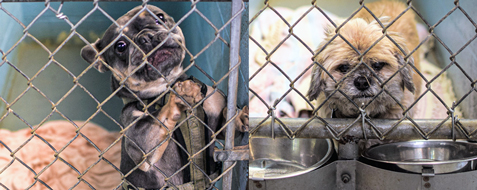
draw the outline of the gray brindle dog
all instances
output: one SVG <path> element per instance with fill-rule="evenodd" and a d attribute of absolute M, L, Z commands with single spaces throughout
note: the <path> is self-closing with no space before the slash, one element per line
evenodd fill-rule
<path fill-rule="evenodd" d="M 188 106 L 175 93 L 171 93 L 158 101 L 157 106 L 152 106 L 147 109 L 151 115 L 144 116 L 145 110 L 143 105 L 137 98 L 147 102 L 153 101 L 167 90 L 172 81 L 177 82 L 171 87 L 190 104 L 194 105 L 208 95 L 202 106 L 206 116 L 208 126 L 215 131 L 223 124 L 226 100 L 223 94 L 196 80 L 188 79 L 183 72 L 182 61 L 185 56 L 185 41 L 181 30 L 170 16 L 160 9 L 151 5 L 147 5 L 147 10 L 141 11 L 144 7 L 140 6 L 133 9 L 121 17 L 107 29 L 103 37 L 90 45 L 86 45 L 80 52 L 83 58 L 101 72 L 112 70 L 112 88 L 126 103 L 121 115 L 121 121 L 124 126 L 131 126 L 123 133 L 128 137 L 123 138 L 122 145 L 120 170 L 124 175 L 137 167 L 126 179 L 137 188 L 152 189 L 160 188 L 169 184 L 179 185 L 188 182 L 186 171 L 182 171 L 169 178 L 166 184 L 164 175 L 159 170 L 169 177 L 184 165 L 184 156 L 176 143 L 170 142 L 169 133 L 179 121 L 181 115 Z M 248 130 L 248 108 L 244 107 L 235 121 L 238 130 L 243 132 Z M 213 150 L 209 149 L 207 158 L 212 159 Z M 208 166 L 209 173 L 214 172 L 214 166 Z M 213 134 L 207 130 L 206 134 L 209 138 Z M 148 156 L 144 162 L 144 154 L 151 152 Z M 180 136 L 174 132 L 173 138 Z M 104 53 L 98 55 L 99 51 Z M 145 59 L 148 63 L 144 64 Z M 212 161 L 212 165 L 216 164 Z"/>

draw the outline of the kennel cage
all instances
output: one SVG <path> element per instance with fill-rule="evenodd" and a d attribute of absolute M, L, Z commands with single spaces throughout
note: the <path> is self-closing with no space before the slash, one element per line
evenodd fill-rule
<path fill-rule="evenodd" d="M 123 129 L 118 119 L 124 103 L 112 93 L 110 85 L 110 72 L 100 73 L 81 58 L 80 50 L 87 42 L 92 43 L 118 18 L 134 7 L 144 4 L 156 5 L 172 16 L 182 29 L 185 37 L 186 47 L 189 52 L 183 62 L 184 67 L 194 64 L 186 73 L 209 85 L 213 85 L 235 100 L 228 107 L 233 108 L 230 116 L 234 115 L 234 110 L 247 104 L 248 85 L 247 81 L 248 71 L 248 61 L 248 1 L 189 1 L 166 2 L 96 1 L 92 2 L 78 1 L 7 1 L 0 1 L 0 51 L 2 55 L 2 61 L 0 65 L 0 107 L 2 111 L 0 119 L 0 129 L 14 132 L 29 128 L 31 133 L 17 147 L 9 146 L 8 142 L 0 136 L 0 149 L 9 156 L 2 158 L 2 165 L 0 171 L 0 186 L 7 189 L 24 188 L 49 189 L 45 173 L 59 162 L 69 166 L 67 170 L 72 170 L 78 179 L 66 188 L 81 187 L 95 189 L 94 183 L 86 180 L 85 175 L 100 162 L 107 162 L 112 170 L 118 170 L 119 164 L 115 165 L 103 157 L 106 152 L 119 144 L 116 138 L 112 144 L 100 149 L 80 130 L 89 123 L 98 125 L 112 133 L 117 133 Z M 85 170 L 75 168 L 75 163 L 62 158 L 60 153 L 68 151 L 68 146 L 78 141 L 78 136 L 87 140 L 86 145 L 95 147 L 98 152 L 93 152 L 96 161 Z M 224 173 L 219 177 L 220 181 L 212 188 L 225 189 L 243 189 L 246 183 L 245 172 L 247 163 L 243 161 L 224 163 Z M 54 136 L 43 138 L 38 131 L 42 126 L 53 120 L 65 120 L 71 123 L 70 132 L 76 133 L 69 143 L 63 144 L 59 148 L 48 143 Z M 39 169 L 33 167 L 33 161 L 22 161 L 21 148 L 29 146 L 33 143 L 43 143 L 53 150 L 52 155 L 45 155 L 53 159 L 41 163 Z M 19 162 L 29 175 L 12 182 L 7 175 L 18 169 L 13 166 Z M 223 149 L 232 149 L 234 142 L 233 135 L 227 135 L 226 140 L 215 143 Z M 237 145 L 247 142 L 246 138 L 235 138 Z M 84 125 L 73 125 L 74 121 L 87 121 Z M 15 187 L 8 186 L 6 182 L 11 182 Z M 25 186 L 14 183 L 30 183 Z M 96 181 L 97 185 L 106 181 Z M 113 186 L 119 188 L 121 183 Z"/>
<path fill-rule="evenodd" d="M 443 117 L 414 118 L 404 117 L 399 120 L 367 119 L 361 115 L 352 119 L 331 119 L 318 117 L 306 118 L 294 118 L 300 113 L 292 108 L 299 107 L 293 95 L 315 111 L 323 108 L 306 101 L 306 90 L 300 88 L 300 82 L 315 63 L 311 59 L 323 37 L 324 25 L 329 25 L 331 20 L 339 19 L 345 22 L 358 9 L 373 1 L 350 1 L 346 0 L 330 1 L 312 1 L 304 0 L 291 2 L 287 1 L 256 1 L 251 4 L 250 11 L 250 104 L 262 108 L 250 111 L 251 138 L 280 138 L 287 138 L 291 140 L 304 138 L 339 139 L 345 137 L 349 140 L 358 139 L 386 139 L 396 141 L 403 141 L 423 139 L 458 140 L 475 141 L 476 122 L 475 101 L 477 97 L 475 85 L 477 75 L 475 53 L 477 49 L 476 14 L 474 10 L 477 6 L 476 2 L 467 0 L 445 1 L 400 1 L 408 5 L 408 11 L 416 12 L 417 22 L 424 26 L 424 31 L 430 33 L 423 36 L 426 43 L 433 39 L 434 44 L 425 57 L 438 68 L 434 74 L 426 79 L 421 101 L 425 101 L 427 95 L 443 98 L 434 103 L 443 106 L 439 111 L 444 113 Z M 468 171 L 448 174 L 423 173 L 419 174 L 407 173 L 387 166 L 383 169 L 363 160 L 354 144 L 349 143 L 336 147 L 340 152 L 325 165 L 309 173 L 277 180 L 267 179 L 265 169 L 270 168 L 269 172 L 287 172 L 288 168 L 273 166 L 290 160 L 269 157 L 270 163 L 263 162 L 261 157 L 255 176 L 250 170 L 249 186 L 252 189 L 428 189 L 473 189 L 477 186 L 474 182 L 475 166 L 472 162 Z M 262 77 L 270 78 L 271 73 L 274 81 L 266 84 L 273 87 L 269 92 L 260 87 Z M 445 76 L 449 78 L 444 91 L 437 92 L 441 85 L 437 81 Z M 253 150 L 262 148 L 251 145 L 251 163 L 254 158 Z M 295 161 L 292 167 L 306 167 L 299 161 Z M 455 94 L 451 98 L 444 98 L 449 91 Z M 423 42 L 422 49 L 426 46 Z"/>

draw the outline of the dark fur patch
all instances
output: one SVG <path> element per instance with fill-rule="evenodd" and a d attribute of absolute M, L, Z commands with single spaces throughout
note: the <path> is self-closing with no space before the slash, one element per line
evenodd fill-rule
<path fill-rule="evenodd" d="M 319 66 L 315 66 L 313 67 L 312 76 L 309 89 L 307 93 L 307 95 L 310 100 L 314 100 L 317 99 L 321 92 L 324 84 L 324 81 L 321 81 L 321 68 L 317 67 Z"/>
<path fill-rule="evenodd" d="M 400 71 L 399 75 L 400 74 L 403 80 L 402 81 L 402 85 L 403 89 L 406 88 L 411 92 L 414 93 L 416 88 L 413 82 L 412 75 L 412 71 L 409 65 L 406 65 L 406 63 L 403 57 L 403 56 L 398 53 L 394 55 L 395 56 L 399 64 L 400 65 L 405 67 Z M 413 64 L 413 58 L 409 56 L 409 60 L 410 64 Z"/>

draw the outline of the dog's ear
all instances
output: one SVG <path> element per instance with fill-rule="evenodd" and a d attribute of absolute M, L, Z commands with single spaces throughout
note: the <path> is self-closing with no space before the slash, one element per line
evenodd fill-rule
<path fill-rule="evenodd" d="M 395 53 L 395 56 L 399 65 L 404 67 L 399 73 L 402 78 L 402 85 L 403 89 L 406 88 L 411 92 L 414 93 L 415 91 L 415 86 L 412 79 L 412 68 L 408 65 L 404 66 L 406 63 L 406 62 L 403 57 L 400 53 Z M 414 64 L 414 61 L 412 57 L 409 57 L 408 62 L 409 60 L 410 64 Z"/>
<path fill-rule="evenodd" d="M 108 70 L 110 70 L 103 65 L 103 61 L 99 59 L 101 57 L 97 57 L 97 52 L 101 51 L 102 48 L 99 47 L 100 39 L 97 39 L 95 43 L 85 45 L 81 50 L 81 54 L 82 58 L 88 62 L 90 64 L 91 64 L 95 63 L 94 68 L 95 67 L 99 72 L 103 72 Z M 99 60 L 95 64 L 96 58 L 97 59 Z"/>
<path fill-rule="evenodd" d="M 311 80 L 309 89 L 307 93 L 309 100 L 313 100 L 317 99 L 321 92 L 323 87 L 322 86 L 323 82 L 321 80 L 321 69 L 319 66 L 315 65 L 314 65 L 312 71 L 311 76 Z M 321 64 L 315 62 L 314 64 Z"/>
<path fill-rule="evenodd" d="M 323 88 L 324 81 L 321 80 L 321 67 L 316 64 L 322 64 L 325 60 L 326 59 L 324 55 L 329 54 L 325 52 L 323 52 L 327 50 L 322 50 L 325 45 L 328 41 L 329 42 L 336 33 L 335 32 L 335 27 L 331 24 L 324 27 L 324 33 L 326 37 L 325 38 L 319 46 L 315 52 L 315 56 L 313 59 L 315 65 L 313 67 L 311 75 L 311 80 L 309 89 L 307 93 L 309 100 L 314 100 L 318 98 Z M 337 21 L 338 24 L 342 21 Z M 319 53 L 317 52 L 322 51 Z"/>
<path fill-rule="evenodd" d="M 327 48 L 323 49 L 328 42 L 332 40 L 333 36 L 336 35 L 335 31 L 335 27 L 331 25 L 327 25 L 324 32 L 326 37 L 323 40 L 315 52 L 314 51 L 315 54 L 313 58 L 314 64 L 311 75 L 311 80 L 309 89 L 307 93 L 309 100 L 314 100 L 318 98 L 320 94 L 323 89 L 324 81 L 321 80 L 322 70 L 321 66 L 317 64 L 323 64 L 327 58 L 328 57 L 324 55 L 330 55 L 329 48 Z M 341 21 L 337 21 L 338 24 Z"/>

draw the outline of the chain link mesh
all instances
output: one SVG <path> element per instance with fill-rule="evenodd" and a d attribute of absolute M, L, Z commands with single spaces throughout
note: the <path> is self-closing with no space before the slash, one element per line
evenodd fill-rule
<path fill-rule="evenodd" d="M 66 51 L 72 44 L 91 45 L 89 39 L 96 35 L 83 33 L 80 28 L 91 23 L 90 17 L 98 18 L 98 14 L 102 17 L 117 25 L 115 18 L 119 13 L 107 11 L 111 5 L 103 5 L 97 1 L 92 2 L 93 8 L 75 22 L 76 13 L 63 11 L 62 7 L 70 2 L 56 4 L 46 0 L 42 9 L 29 23 L 24 21 L 14 8 L 10 9 L 7 1 L 0 1 L 0 8 L 1 18 L 6 20 L 13 19 L 14 27 L 24 33 L 11 46 L 1 50 L 2 58 L 0 65 L 1 70 L 9 70 L 9 74 L 26 81 L 27 87 L 16 94 L 12 93 L 4 93 L 0 96 L 3 112 L 0 118 L 0 123 L 5 127 L 7 117 L 11 120 L 19 121 L 29 128 L 25 139 L 20 142 L 9 141 L 5 136 L 0 136 L 0 150 L 10 158 L 0 158 L 0 187 L 7 189 L 53 189 L 59 185 L 48 183 L 53 178 L 62 178 L 62 176 L 52 176 L 46 173 L 57 165 L 67 165 L 63 170 L 63 174 L 73 171 L 76 177 L 72 183 L 64 182 L 60 183 L 70 189 L 78 188 L 103 189 L 105 183 L 117 182 L 113 189 L 122 189 L 123 183 L 127 182 L 126 178 L 133 172 L 121 173 L 119 169 L 119 155 L 118 148 L 122 139 L 129 139 L 125 132 L 138 123 L 141 119 L 149 116 L 164 127 L 165 125 L 147 110 L 169 92 L 177 94 L 171 85 L 176 81 L 167 81 L 168 85 L 167 90 L 151 102 L 146 102 L 137 97 L 134 92 L 123 83 L 133 74 L 127 76 L 121 81 L 118 89 L 105 96 L 97 94 L 100 84 L 95 88 L 87 79 L 93 71 L 95 63 L 87 66 L 84 62 L 80 71 L 68 64 L 64 64 L 61 52 Z M 240 6 L 237 14 L 224 17 L 222 23 L 214 22 L 218 19 L 208 17 L 204 13 L 207 9 L 200 8 L 201 1 L 191 1 L 187 6 L 191 6 L 169 31 L 180 25 L 192 15 L 206 23 L 214 33 L 214 38 L 208 42 L 195 53 L 186 47 L 182 47 L 190 59 L 190 63 L 184 69 L 183 73 L 193 71 L 208 79 L 205 83 L 209 83 L 214 88 L 214 92 L 219 92 L 219 86 L 227 86 L 227 81 L 233 71 L 241 70 L 240 59 L 237 65 L 228 69 L 216 80 L 217 73 L 210 73 L 210 69 L 202 69 L 203 63 L 196 63 L 200 58 L 212 54 L 218 57 L 228 57 L 230 47 L 241 45 L 230 43 L 230 26 L 234 19 L 243 15 L 246 10 L 243 1 Z M 229 168 L 224 168 L 219 176 L 210 176 L 192 159 L 206 151 L 207 147 L 214 147 L 216 143 L 222 148 L 226 145 L 216 138 L 237 116 L 238 112 L 231 118 L 218 131 L 214 131 L 198 116 L 191 112 L 186 119 L 180 122 L 170 133 L 177 129 L 179 125 L 193 119 L 197 120 L 206 127 L 206 131 L 212 131 L 211 141 L 204 147 L 196 152 L 190 152 L 175 139 L 170 136 L 158 144 L 149 152 L 143 152 L 143 156 L 146 157 L 168 140 L 176 144 L 188 157 L 188 163 L 170 177 L 157 167 L 153 168 L 165 176 L 168 187 L 161 187 L 175 189 L 179 188 L 167 180 L 190 167 L 196 168 L 204 175 L 208 185 L 206 189 L 222 189 L 216 183 L 222 179 L 224 175 L 229 175 L 237 163 L 235 160 Z M 125 127 L 117 118 L 119 111 L 116 106 L 114 113 L 110 113 L 108 106 L 119 102 L 115 96 L 121 90 L 126 90 L 135 96 L 144 108 L 144 114 Z M 29 93 L 34 93 L 41 96 L 41 101 L 46 101 L 51 108 L 46 116 L 38 123 L 32 123 L 29 115 L 17 111 L 17 104 L 28 101 Z M 46 52 L 48 59 L 40 68 L 24 72 L 15 56 L 31 56 L 15 53 L 32 44 L 40 50 Z M 95 107 L 90 116 L 84 118 L 84 122 L 75 121 L 67 109 L 72 109 L 81 113 L 82 107 L 69 107 L 65 105 L 69 103 L 68 98 L 79 91 L 83 94 L 82 98 L 94 102 Z M 68 31 L 58 38 L 59 45 L 52 45 L 52 41 L 42 39 L 47 30 L 35 31 L 35 27 L 46 28 L 50 27 L 41 18 L 49 14 L 54 14 L 60 21 L 59 28 L 64 27 Z M 73 83 L 63 95 L 58 92 L 43 91 L 44 79 L 38 79 L 52 73 L 45 71 L 54 66 L 58 68 L 56 72 L 68 75 L 69 81 L 52 81 L 49 85 Z M 73 126 L 67 130 L 69 140 L 63 144 L 55 142 L 55 136 L 48 135 L 44 130 L 56 130 L 47 127 L 52 119 L 61 119 L 65 121 L 62 127 Z M 95 156 L 85 164 L 66 155 L 70 147 L 77 146 L 80 141 L 82 146 L 92 147 L 95 151 L 86 153 Z M 120 128 L 119 133 L 113 132 L 95 131 L 101 134 L 108 134 L 108 137 L 98 137 L 95 133 L 90 131 L 92 123 L 99 117 L 108 121 L 109 128 L 115 129 Z M 48 156 L 50 160 L 37 163 L 28 156 L 22 149 L 30 146 L 35 146 L 45 148 L 44 153 L 37 156 Z M 19 168 L 28 170 L 33 176 L 15 176 L 23 179 L 15 182 L 1 180 L 2 172 L 4 177 Z M 106 168 L 118 179 L 103 179 L 104 181 L 92 178 L 91 175 L 95 175 L 101 164 L 102 169 Z M 101 59 L 96 59 L 96 64 L 101 63 L 115 74 L 115 70 Z M 145 59 L 132 73 L 147 65 L 156 68 Z M 187 105 L 190 110 L 197 107 L 210 97 L 210 94 L 195 105 Z M 211 52 L 214 45 L 224 47 L 222 52 Z M 116 39 L 97 54 L 101 55 L 118 40 Z M 144 6 L 136 16 L 143 12 L 152 12 Z M 14 125 L 13 130 L 17 130 L 24 127 Z M 93 83 L 105 83 L 109 85 L 107 81 L 97 81 Z M 9 86 L 9 77 L 3 84 Z M 148 56 L 152 53 L 143 52 L 143 56 Z M 216 66 L 228 68 L 227 64 Z M 144 1 L 142 5 L 148 5 L 149 1 Z M 110 144 L 105 144 L 103 140 L 109 140 Z M 106 27 L 98 25 L 103 31 Z M 130 43 L 138 49 L 140 49 L 136 44 Z M 5 132 L 0 135 L 14 134 Z M 10 36 L 2 36 L 4 40 Z M 143 159 L 141 164 L 149 160 Z M 179 97 L 185 102 L 184 97 Z M 80 55 L 78 50 L 75 54 Z M 133 170 L 138 169 L 137 165 Z M 29 109 L 38 109 L 33 107 Z"/>
<path fill-rule="evenodd" d="M 272 130 L 269 134 L 274 136 L 276 128 L 284 130 L 279 132 L 292 139 L 298 136 L 312 136 L 300 134 L 304 129 L 321 126 L 327 130 L 326 134 L 314 134 L 317 136 L 338 139 L 349 133 L 351 129 L 362 128 L 363 138 L 376 138 L 383 140 L 393 132 L 405 129 L 397 126 L 410 124 L 422 139 L 428 139 L 450 121 L 452 128 L 452 138 L 456 139 L 456 133 L 467 139 L 474 138 L 475 129 L 471 126 L 464 125 L 457 114 L 465 99 L 475 91 L 475 72 L 467 69 L 455 58 L 475 40 L 477 34 L 471 33 L 472 37 L 456 50 L 452 50 L 435 32 L 435 27 L 442 26 L 442 22 L 452 14 L 463 14 L 466 22 L 472 23 L 468 29 L 475 30 L 477 26 L 467 10 L 456 1 L 451 9 L 439 20 L 435 24 L 431 24 L 410 1 L 404 2 L 407 8 L 394 19 L 383 23 L 380 19 L 381 15 L 375 15 L 367 6 L 368 2 L 360 1 L 353 4 L 359 6 L 356 10 L 350 13 L 348 17 L 340 19 L 326 11 L 320 5 L 327 3 L 316 1 L 310 1 L 310 5 L 301 7 L 295 11 L 272 5 L 271 1 L 264 1 L 263 5 L 249 21 L 251 29 L 250 40 L 251 46 L 250 61 L 250 101 L 257 109 L 250 111 L 251 116 L 260 116 L 251 121 L 252 129 L 250 133 L 251 137 L 260 130 Z M 372 67 L 363 62 L 363 57 L 368 54 L 371 49 L 384 39 L 388 39 L 403 53 L 406 64 L 383 82 Z M 370 13 L 374 20 L 382 29 L 382 36 L 365 50 L 360 50 L 341 34 L 340 30 L 360 11 L 365 11 Z M 329 44 L 339 39 L 343 40 L 356 54 L 360 61 L 357 66 L 353 66 L 344 77 L 338 80 L 334 78 L 330 70 L 315 60 Z M 415 13 L 418 22 L 423 24 L 429 33 L 408 53 L 389 35 L 388 28 L 407 12 Z M 367 105 L 359 105 L 340 88 L 344 83 L 360 66 L 366 67 L 372 76 L 382 88 Z M 390 80 L 394 77 L 406 66 L 410 67 L 424 84 L 415 101 L 407 107 L 401 103 L 397 97 L 386 88 Z M 450 61 L 433 76 L 428 76 L 408 61 L 434 39 L 437 45 L 442 45 L 449 54 Z M 385 124 L 391 124 L 384 127 L 376 125 L 377 120 L 369 117 L 365 110 L 377 97 L 384 94 L 391 97 L 402 110 L 403 116 L 395 120 L 387 120 Z M 305 89 L 299 87 L 303 84 L 309 84 L 310 80 L 306 75 L 310 75 L 313 66 L 322 70 L 324 75 L 332 79 L 336 84 L 336 89 L 322 101 L 315 103 L 309 100 L 306 95 Z M 452 103 L 445 101 L 442 89 L 437 90 L 437 80 L 444 77 L 451 67 L 457 67 L 466 80 L 470 82 L 461 98 L 452 97 Z M 346 103 L 354 105 L 356 109 L 362 111 L 353 119 L 349 119 L 344 122 L 339 119 L 327 119 L 317 113 L 328 108 L 326 104 L 334 94 L 340 94 L 347 99 Z M 416 109 L 418 103 L 428 96 L 433 96 L 444 110 L 446 117 L 441 119 L 434 118 L 425 121 L 414 118 L 408 114 L 411 108 Z M 324 23 L 332 28 L 336 33 L 318 49 L 316 39 L 320 40 L 326 27 L 319 28 Z M 285 119 L 299 117 L 296 102 L 302 101 L 312 114 L 304 119 Z M 268 92 L 264 84 L 264 78 L 273 76 L 273 82 L 267 82 L 273 89 Z M 438 121 L 437 125 L 430 126 L 425 123 L 434 123 Z M 367 133 L 365 127 L 369 127 L 371 133 Z M 452 91 L 445 88 L 444 92 Z M 470 120 L 471 125 L 476 120 Z M 296 58 L 297 55 L 305 58 Z M 322 22 L 315 21 L 321 19 Z"/>

